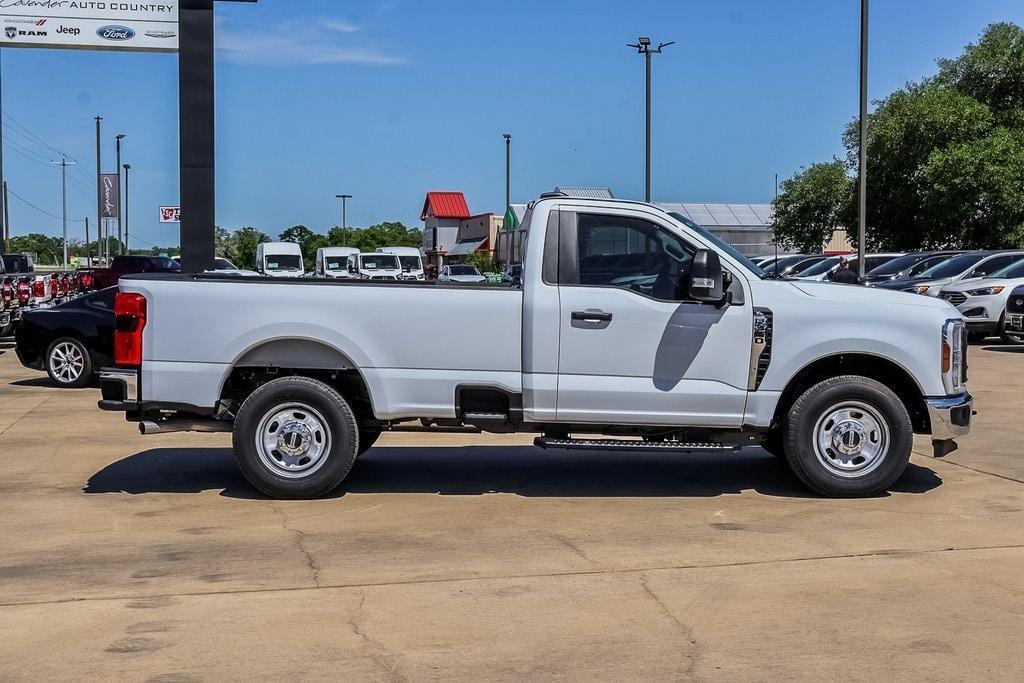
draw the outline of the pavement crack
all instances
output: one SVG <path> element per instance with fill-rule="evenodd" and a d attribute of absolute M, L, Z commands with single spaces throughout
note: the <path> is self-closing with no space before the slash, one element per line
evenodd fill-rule
<path fill-rule="evenodd" d="M 583 560 L 596 567 L 603 567 L 603 565 L 590 557 L 574 542 L 566 538 L 556 534 L 549 534 L 549 537 L 566 547 Z"/>
<path fill-rule="evenodd" d="M 319 579 L 320 569 L 319 565 L 316 559 L 306 546 L 305 541 L 305 533 L 298 529 L 290 526 L 286 512 L 274 502 L 271 502 L 271 506 L 281 519 L 283 529 L 290 532 L 295 535 L 295 544 L 296 548 L 304 557 L 311 573 L 311 577 L 316 588 L 321 588 L 321 584 Z"/>
<path fill-rule="evenodd" d="M 699 655 L 699 644 L 691 628 L 675 615 L 649 585 L 646 572 L 640 572 L 640 585 L 645 594 L 651 598 L 658 606 L 660 610 L 676 627 L 683 638 L 690 646 L 686 654 L 688 664 L 685 672 L 686 678 L 693 678 L 696 665 Z"/>
<path fill-rule="evenodd" d="M 45 397 L 37 404 L 31 408 L 6 427 L 0 430 L 0 436 L 4 435 L 8 431 L 45 404 L 48 400 L 54 396 L 59 390 L 55 390 L 43 396 Z"/>
<path fill-rule="evenodd" d="M 365 616 L 366 591 L 360 588 L 358 605 L 346 621 L 355 635 L 361 639 L 371 660 L 384 670 L 391 681 L 406 681 L 407 677 L 399 671 L 397 663 L 398 656 L 379 641 L 369 636 L 358 621 Z"/>

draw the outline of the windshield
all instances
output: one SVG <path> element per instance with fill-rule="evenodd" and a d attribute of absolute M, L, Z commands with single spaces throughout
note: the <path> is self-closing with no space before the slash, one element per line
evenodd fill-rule
<path fill-rule="evenodd" d="M 756 265 L 734 247 L 723 240 L 713 233 L 686 217 L 676 212 L 670 212 L 669 215 L 691 228 L 722 251 L 723 251 L 740 264 L 758 277 L 763 279 L 766 274 L 765 271 Z"/>
<path fill-rule="evenodd" d="M 918 277 L 924 279 L 943 278 L 956 276 L 968 270 L 982 260 L 990 255 L 989 253 L 979 252 L 960 255 L 935 265 L 919 274 Z"/>
<path fill-rule="evenodd" d="M 839 264 L 840 258 L 839 256 L 834 256 L 825 259 L 817 263 L 800 273 L 801 276 L 814 276 L 821 275 L 828 272 Z M 853 263 L 851 260 L 851 267 Z"/>
<path fill-rule="evenodd" d="M 237 269 L 235 265 L 227 259 L 223 258 L 215 258 L 215 270 L 233 270 Z"/>
<path fill-rule="evenodd" d="M 1019 260 L 987 276 L 990 278 L 1019 278 L 1024 277 L 1024 260 Z"/>
<path fill-rule="evenodd" d="M 393 255 L 381 254 L 368 255 L 360 256 L 361 269 L 366 270 L 395 269 L 399 268 L 397 257 Z"/>
<path fill-rule="evenodd" d="M 150 257 L 150 269 L 154 271 L 172 271 L 176 272 L 181 270 L 180 264 L 168 257 Z"/>
<path fill-rule="evenodd" d="M 909 254 L 892 259 L 869 271 L 868 276 L 881 276 L 896 275 L 926 257 L 921 254 Z"/>
<path fill-rule="evenodd" d="M 302 261 L 300 255 L 277 254 L 265 255 L 266 270 L 271 271 L 300 271 L 302 268 Z"/>
<path fill-rule="evenodd" d="M 348 259 L 345 257 L 336 256 L 332 257 L 327 257 L 324 259 L 325 265 L 325 269 L 331 271 L 337 271 L 346 270 Z"/>
<path fill-rule="evenodd" d="M 450 274 L 454 276 L 461 275 L 480 275 L 479 271 L 474 266 L 464 265 L 455 265 L 450 267 Z"/>
<path fill-rule="evenodd" d="M 824 256 L 817 256 L 813 257 L 809 257 L 793 266 L 788 272 L 784 273 L 789 276 L 796 276 L 803 275 L 808 270 L 816 264 L 828 258 Z"/>
<path fill-rule="evenodd" d="M 417 255 L 400 255 L 398 258 L 402 268 L 412 271 L 417 271 L 422 269 L 421 258 Z"/>
<path fill-rule="evenodd" d="M 794 255 L 790 256 L 783 256 L 762 268 L 766 273 L 771 273 L 783 271 L 790 266 L 798 263 L 807 257 L 803 255 Z"/>

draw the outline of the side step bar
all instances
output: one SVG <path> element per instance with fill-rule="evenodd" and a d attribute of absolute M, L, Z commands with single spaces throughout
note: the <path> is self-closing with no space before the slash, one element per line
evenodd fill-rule
<path fill-rule="evenodd" d="M 668 440 L 660 441 L 625 440 L 615 439 L 592 439 L 558 438 L 542 436 L 534 439 L 534 446 L 546 449 L 586 450 L 621 451 L 684 451 L 707 452 L 729 452 L 737 450 L 739 446 L 714 442 L 688 442 Z"/>

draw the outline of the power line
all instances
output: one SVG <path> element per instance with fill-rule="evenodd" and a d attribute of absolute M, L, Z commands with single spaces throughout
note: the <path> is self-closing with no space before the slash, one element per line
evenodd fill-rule
<path fill-rule="evenodd" d="M 23 131 L 22 135 L 32 139 L 50 151 L 63 156 L 67 156 L 68 159 L 75 160 L 71 155 L 67 155 L 64 151 L 57 149 L 44 141 L 33 133 L 26 127 L 11 116 L 7 112 L 3 112 L 3 117 L 7 119 Z"/>
<path fill-rule="evenodd" d="M 61 220 L 62 216 L 51 213 L 39 207 L 23 197 L 22 197 L 8 187 L 8 194 L 13 196 L 25 204 L 39 212 L 55 219 Z M 84 223 L 84 219 L 68 219 L 69 222 Z"/>

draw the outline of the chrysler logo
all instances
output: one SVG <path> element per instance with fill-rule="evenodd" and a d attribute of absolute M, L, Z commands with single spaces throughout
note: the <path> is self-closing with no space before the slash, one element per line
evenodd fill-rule
<path fill-rule="evenodd" d="M 105 40 L 118 41 L 124 41 L 132 39 L 135 35 L 135 31 L 128 27 L 117 25 L 109 25 L 101 27 L 97 30 L 97 35 Z"/>

